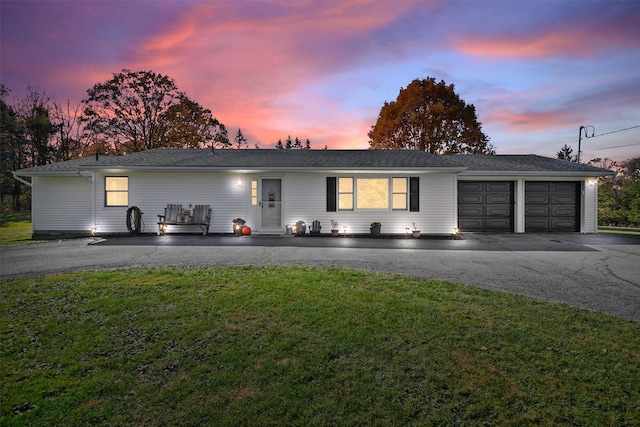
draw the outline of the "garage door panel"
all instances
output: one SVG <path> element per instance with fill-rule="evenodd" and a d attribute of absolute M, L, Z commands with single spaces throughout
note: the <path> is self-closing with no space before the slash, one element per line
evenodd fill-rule
<path fill-rule="evenodd" d="M 575 186 L 576 182 L 551 182 L 550 185 L 550 191 L 555 192 L 567 192 L 571 193 L 575 191 L 576 187 Z"/>
<path fill-rule="evenodd" d="M 504 217 L 509 218 L 511 214 L 511 206 L 509 205 L 498 206 L 494 205 L 487 205 L 485 208 L 485 215 L 492 217 Z"/>
<path fill-rule="evenodd" d="M 526 214 L 525 212 L 526 217 L 548 217 L 549 215 L 549 207 L 547 206 L 530 206 L 526 208 Z"/>
<path fill-rule="evenodd" d="M 527 218 L 525 221 L 525 228 L 528 229 L 538 230 L 539 229 L 548 229 L 550 224 L 548 218 Z"/>
<path fill-rule="evenodd" d="M 576 227 L 576 223 L 574 220 L 570 219 L 553 219 L 551 222 L 551 226 L 554 230 L 563 231 L 574 231 L 575 227 Z"/>
<path fill-rule="evenodd" d="M 532 191 L 547 192 L 550 190 L 550 183 L 548 182 L 527 182 L 526 184 L 526 188 L 528 191 Z"/>
<path fill-rule="evenodd" d="M 512 221 L 508 218 L 487 218 L 485 221 L 485 228 L 487 229 L 503 231 L 511 231 L 512 227 Z"/>
<path fill-rule="evenodd" d="M 509 204 L 511 201 L 511 195 L 509 194 L 500 194 L 490 193 L 485 195 L 485 203 L 492 204 Z"/>
<path fill-rule="evenodd" d="M 506 181 L 504 182 L 486 182 L 485 185 L 485 190 L 491 192 L 502 192 L 506 193 L 511 191 L 511 182 Z"/>
<path fill-rule="evenodd" d="M 461 206 L 459 210 L 459 216 L 466 217 L 483 217 L 485 214 L 485 210 L 483 206 L 481 205 L 474 205 L 470 206 Z"/>
<path fill-rule="evenodd" d="M 576 195 L 574 194 L 552 194 L 551 197 L 551 203 L 554 204 L 575 204 L 576 200 Z"/>
<path fill-rule="evenodd" d="M 462 204 L 483 204 L 484 202 L 484 194 L 480 193 L 478 194 L 459 194 L 458 201 Z"/>
<path fill-rule="evenodd" d="M 487 231 L 504 232 L 513 231 L 513 181 L 459 181 L 458 186 L 458 227 L 464 231 Z"/>
<path fill-rule="evenodd" d="M 484 183 L 482 182 L 466 181 L 462 181 L 458 183 L 459 189 L 463 191 L 464 192 L 483 192 L 484 190 Z"/>
<path fill-rule="evenodd" d="M 528 204 L 548 204 L 550 200 L 550 196 L 547 194 L 527 194 L 525 197 L 525 203 Z"/>
<path fill-rule="evenodd" d="M 463 230 L 483 230 L 485 227 L 484 223 L 484 219 L 480 218 L 459 218 L 459 228 Z"/>
<path fill-rule="evenodd" d="M 551 215 L 555 217 L 571 217 L 571 218 L 575 219 L 576 215 L 576 210 L 575 206 L 553 206 L 551 209 Z"/>
<path fill-rule="evenodd" d="M 579 231 L 579 211 L 580 198 L 579 191 L 580 183 L 572 181 L 562 182 L 525 182 L 525 232 L 550 232 L 557 231 L 562 232 Z"/>

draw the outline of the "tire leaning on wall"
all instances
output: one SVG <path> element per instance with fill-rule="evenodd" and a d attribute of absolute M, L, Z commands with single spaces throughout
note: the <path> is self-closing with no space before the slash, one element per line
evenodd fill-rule
<path fill-rule="evenodd" d="M 139 234 L 142 230 L 142 216 L 143 214 L 137 206 L 132 206 L 127 210 L 126 215 L 126 223 L 128 231 L 133 234 Z"/>

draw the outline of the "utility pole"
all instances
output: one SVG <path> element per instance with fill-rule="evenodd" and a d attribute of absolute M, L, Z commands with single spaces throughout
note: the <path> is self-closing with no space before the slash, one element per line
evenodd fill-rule
<path fill-rule="evenodd" d="M 585 138 L 589 138 L 594 136 L 595 132 L 595 127 L 591 125 L 586 125 L 588 126 L 581 126 L 579 127 L 579 131 L 578 150 L 576 163 L 580 163 L 581 147 L 582 131 L 585 130 L 584 135 L 585 133 Z M 592 132 L 591 135 L 588 135 L 588 128 L 592 128 Z"/>

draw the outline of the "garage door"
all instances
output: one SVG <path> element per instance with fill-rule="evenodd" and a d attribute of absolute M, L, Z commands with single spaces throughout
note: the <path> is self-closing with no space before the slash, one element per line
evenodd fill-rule
<path fill-rule="evenodd" d="M 513 182 L 509 181 L 458 181 L 458 227 L 464 232 L 480 231 L 493 232 L 513 232 Z"/>
<path fill-rule="evenodd" d="M 579 196 L 580 182 L 534 182 L 525 182 L 525 232 L 572 232 L 579 231 Z"/>

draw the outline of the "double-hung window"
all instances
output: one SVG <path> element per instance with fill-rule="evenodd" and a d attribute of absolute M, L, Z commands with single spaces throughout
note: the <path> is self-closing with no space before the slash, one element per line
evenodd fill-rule
<path fill-rule="evenodd" d="M 350 177 L 339 177 L 338 180 L 338 210 L 354 210 L 354 178 Z"/>
<path fill-rule="evenodd" d="M 128 177 L 105 177 L 105 206 L 128 206 L 128 194 L 129 190 L 128 181 Z"/>
<path fill-rule="evenodd" d="M 407 178 L 392 178 L 392 210 L 407 210 L 408 187 L 407 182 Z"/>

